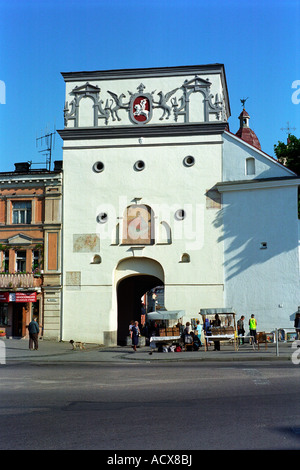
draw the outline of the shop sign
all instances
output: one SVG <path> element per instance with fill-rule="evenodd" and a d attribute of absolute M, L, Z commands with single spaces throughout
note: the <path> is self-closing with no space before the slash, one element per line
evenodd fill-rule
<path fill-rule="evenodd" d="M 9 292 L 0 292 L 0 302 L 9 302 Z"/>
<path fill-rule="evenodd" d="M 37 298 L 37 296 L 36 292 L 29 293 L 19 292 L 0 292 L 0 302 L 36 302 Z"/>
<path fill-rule="evenodd" d="M 29 293 L 17 292 L 15 294 L 15 302 L 36 302 L 36 298 L 37 296 L 36 292 Z"/>

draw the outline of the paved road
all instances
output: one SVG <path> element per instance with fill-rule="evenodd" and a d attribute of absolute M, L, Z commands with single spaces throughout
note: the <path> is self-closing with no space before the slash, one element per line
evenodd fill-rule
<path fill-rule="evenodd" d="M 13 361 L 0 368 L 0 449 L 63 449 L 148 450 L 245 449 L 300 449 L 300 418 L 299 367 L 288 361 L 246 361 L 222 363 L 218 362 L 152 362 L 124 361 L 120 363 L 110 362 L 56 362 Z"/>

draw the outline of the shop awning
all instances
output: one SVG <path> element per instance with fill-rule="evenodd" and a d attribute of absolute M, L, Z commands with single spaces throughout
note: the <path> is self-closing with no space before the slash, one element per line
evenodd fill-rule
<path fill-rule="evenodd" d="M 200 314 L 204 315 L 219 314 L 235 314 L 234 310 L 231 308 L 213 308 L 209 309 L 200 309 Z"/>
<path fill-rule="evenodd" d="M 147 320 L 176 320 L 184 316 L 186 311 L 182 310 L 171 311 L 159 310 L 161 311 L 150 312 L 146 314 L 147 318 Z"/>

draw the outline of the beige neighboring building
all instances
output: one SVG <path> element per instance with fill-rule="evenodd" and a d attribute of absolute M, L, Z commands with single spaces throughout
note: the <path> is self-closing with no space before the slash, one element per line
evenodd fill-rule
<path fill-rule="evenodd" d="M 1 259 L 0 284 L 0 331 L 8 337 L 24 337 L 28 336 L 27 326 L 31 320 L 33 315 L 37 316 L 41 328 L 40 333 L 44 338 L 59 340 L 61 336 L 61 238 L 62 216 L 62 162 L 54 162 L 54 171 L 38 170 L 32 170 L 27 162 L 15 164 L 15 171 L 0 173 L 0 255 Z"/>

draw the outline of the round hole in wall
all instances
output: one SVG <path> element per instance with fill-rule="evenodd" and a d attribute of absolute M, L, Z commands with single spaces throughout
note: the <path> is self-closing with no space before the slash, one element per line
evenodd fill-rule
<path fill-rule="evenodd" d="M 135 161 L 134 168 L 136 171 L 140 171 L 144 170 L 145 166 L 145 162 L 141 160 L 138 160 L 136 163 Z"/>
<path fill-rule="evenodd" d="M 189 155 L 190 156 L 186 156 L 183 161 L 183 164 L 188 167 L 193 166 L 195 163 L 195 158 L 193 156 Z"/>
<path fill-rule="evenodd" d="M 97 222 L 102 224 L 107 222 L 108 218 L 108 217 L 107 213 L 102 212 L 104 213 L 99 213 L 96 218 L 96 220 Z"/>
<path fill-rule="evenodd" d="M 180 209 L 176 211 L 175 214 L 175 219 L 178 220 L 183 220 L 186 216 L 186 214 L 184 210 L 182 209 Z"/>
<path fill-rule="evenodd" d="M 102 172 L 104 169 L 104 163 L 100 161 L 97 161 L 93 166 L 93 170 L 98 173 Z"/>

